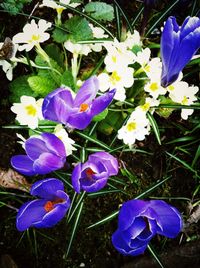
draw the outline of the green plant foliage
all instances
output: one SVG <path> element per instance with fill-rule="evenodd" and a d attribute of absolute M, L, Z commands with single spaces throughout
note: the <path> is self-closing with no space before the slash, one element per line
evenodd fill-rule
<path fill-rule="evenodd" d="M 108 113 L 108 109 L 105 109 L 104 111 L 97 115 L 93 118 L 93 121 L 98 122 L 103 120 L 104 118 L 105 120 L 105 116 L 106 117 Z"/>
<path fill-rule="evenodd" d="M 51 59 L 53 59 L 57 64 L 63 68 L 64 68 L 64 56 L 61 50 L 57 45 L 52 43 L 52 44 L 47 45 L 44 50 L 45 50 L 45 51 Z"/>
<path fill-rule="evenodd" d="M 54 41 L 58 43 L 62 43 L 66 41 L 67 39 L 67 31 L 64 27 L 64 25 L 62 25 L 62 29 L 60 28 L 55 28 L 52 35 Z"/>
<path fill-rule="evenodd" d="M 114 130 L 118 130 L 121 126 L 123 122 L 123 118 L 121 113 L 113 112 L 109 111 L 108 115 L 107 115 L 103 121 L 101 121 L 98 127 L 98 130 L 103 133 L 107 135 L 110 135 L 113 131 Z"/>
<path fill-rule="evenodd" d="M 85 7 L 85 12 L 95 19 L 97 20 L 104 21 L 112 21 L 114 18 L 114 10 L 112 6 L 103 2 L 89 2 Z"/>
<path fill-rule="evenodd" d="M 70 88 L 74 91 L 76 90 L 76 87 L 74 83 L 74 79 L 71 72 L 72 71 L 66 70 L 63 74 L 61 78 L 61 85 L 62 85 L 66 86 Z"/>
<path fill-rule="evenodd" d="M 36 94 L 41 96 L 43 97 L 45 96 L 53 90 L 55 89 L 55 86 L 54 81 L 52 84 L 52 80 L 47 79 L 49 78 L 38 76 L 32 76 L 27 79 L 28 83 L 31 88 Z"/>
<path fill-rule="evenodd" d="M 31 0 L 5 0 L 7 1 L 2 1 L 5 3 L 1 3 L 0 6 L 1 7 L 5 10 L 9 12 L 11 15 L 15 15 L 22 10 L 24 5 L 31 2 Z"/>
<path fill-rule="evenodd" d="M 37 93 L 33 91 L 29 85 L 28 81 L 27 81 L 30 76 L 31 75 L 23 75 L 25 76 L 21 76 L 12 81 L 9 85 L 9 89 L 11 93 L 9 97 L 10 102 L 15 103 L 20 102 L 20 97 L 23 95 L 37 97 L 38 95 Z"/>

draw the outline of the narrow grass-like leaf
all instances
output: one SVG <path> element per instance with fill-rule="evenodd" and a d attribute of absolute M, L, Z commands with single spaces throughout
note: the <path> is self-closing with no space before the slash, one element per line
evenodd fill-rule
<path fill-rule="evenodd" d="M 75 213 L 79 207 L 84 198 L 86 194 L 85 190 L 84 192 L 82 192 L 80 196 L 78 201 L 73 209 L 70 210 L 72 211 L 67 220 L 68 224 L 70 222 L 73 217 Z"/>
<path fill-rule="evenodd" d="M 200 157 L 200 145 L 199 145 L 196 152 L 193 160 L 192 163 L 191 167 L 193 168 Z"/>
<path fill-rule="evenodd" d="M 150 24 L 150 28 L 147 30 L 146 35 L 147 36 L 158 26 L 160 22 L 162 22 L 165 18 L 171 11 L 180 1 L 181 0 L 176 0 L 174 1 L 175 0 L 171 1 L 169 5 L 163 10 L 162 11 L 161 13 L 160 11 L 159 17 L 156 17 L 156 20 L 151 23 Z"/>
<path fill-rule="evenodd" d="M 127 24 L 128 28 L 129 29 L 131 33 L 133 33 L 133 29 L 131 23 L 130 23 L 128 18 L 123 10 L 119 4 L 116 0 L 114 0 L 114 2 L 116 6 L 124 18 Z"/>
<path fill-rule="evenodd" d="M 66 254 L 64 255 L 64 259 L 66 260 L 68 256 L 71 249 L 72 243 L 74 239 L 76 231 L 77 231 L 78 225 L 82 211 L 84 203 L 82 202 L 80 205 L 78 212 L 76 216 L 76 219 L 74 223 L 72 231 L 69 242 L 68 241 L 67 251 L 66 249 Z"/>
<path fill-rule="evenodd" d="M 185 137 L 181 137 L 168 142 L 165 144 L 170 144 L 182 142 L 186 142 L 189 141 L 194 140 L 197 138 L 195 137 L 187 136 Z"/>
<path fill-rule="evenodd" d="M 78 131 L 76 131 L 77 134 L 82 137 L 85 138 L 85 139 L 90 141 L 96 144 L 97 144 L 103 148 L 107 150 L 111 150 L 111 148 L 109 147 L 104 143 L 94 138 L 93 138 L 86 134 L 82 132 Z"/>
<path fill-rule="evenodd" d="M 137 11 L 136 16 L 132 19 L 131 26 L 134 27 L 139 18 L 143 12 L 144 8 L 143 3 Z"/>
<path fill-rule="evenodd" d="M 115 2 L 114 6 L 114 10 L 116 25 L 117 34 L 117 38 L 120 42 L 121 38 L 121 23 L 119 9 L 117 4 Z"/>
<path fill-rule="evenodd" d="M 200 178 L 197 174 L 197 171 L 195 170 L 189 165 L 184 161 L 174 155 L 173 155 L 168 152 L 166 152 L 166 154 L 178 162 L 182 165 L 187 169 L 194 173 L 195 173 L 196 176 Z"/>
<path fill-rule="evenodd" d="M 157 254 L 151 245 L 148 245 L 147 247 L 149 251 L 153 257 L 159 265 L 161 268 L 164 268 L 164 266 L 159 258 Z"/>
<path fill-rule="evenodd" d="M 59 172 L 55 171 L 53 172 L 56 176 L 56 177 L 60 178 L 63 182 L 64 180 L 64 183 L 72 189 L 73 189 L 73 187 L 71 183 L 65 178 L 67 174 L 65 173 L 63 174 Z"/>
<path fill-rule="evenodd" d="M 105 56 L 102 56 L 99 61 L 95 66 L 94 68 L 89 74 L 86 78 L 92 77 L 91 76 L 96 74 L 102 65 L 104 61 Z"/>
<path fill-rule="evenodd" d="M 109 222 L 118 215 L 119 211 L 116 211 L 114 212 L 101 220 L 87 227 L 87 229 L 90 229 L 103 224 Z"/>
<path fill-rule="evenodd" d="M 191 10 L 191 17 L 194 16 L 195 12 L 195 9 L 197 4 L 197 0 L 193 0 L 193 2 Z"/>
<path fill-rule="evenodd" d="M 156 108 L 165 108 L 180 109 L 198 109 L 196 110 L 200 109 L 200 103 L 196 103 L 196 105 L 188 105 L 190 106 L 186 105 L 172 104 L 160 104 L 159 107 Z"/>
<path fill-rule="evenodd" d="M 111 193 L 115 193 L 122 192 L 120 190 L 116 189 L 109 190 L 108 188 L 108 190 L 98 191 L 99 192 L 89 193 L 88 196 L 91 197 L 96 197 L 109 194 Z"/>
<path fill-rule="evenodd" d="M 154 132 L 156 137 L 159 144 L 160 145 L 161 145 L 160 132 L 157 124 L 152 114 L 151 113 L 147 113 L 147 117 L 149 120 Z"/>

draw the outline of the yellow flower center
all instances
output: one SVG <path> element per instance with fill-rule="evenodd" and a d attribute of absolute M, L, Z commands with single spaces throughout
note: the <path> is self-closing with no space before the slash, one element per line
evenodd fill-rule
<path fill-rule="evenodd" d="M 149 103 L 145 103 L 145 104 L 141 106 L 142 110 L 144 111 L 148 111 L 150 107 L 150 104 Z"/>
<path fill-rule="evenodd" d="M 159 87 L 157 83 L 155 82 L 153 83 L 151 83 L 150 88 L 151 91 L 155 91 L 158 90 Z"/>
<path fill-rule="evenodd" d="M 171 91 L 175 90 L 174 89 L 174 87 L 175 86 L 172 85 L 168 86 L 168 89 Z"/>
<path fill-rule="evenodd" d="M 112 60 L 115 64 L 117 61 L 117 57 L 116 56 L 112 56 Z"/>
<path fill-rule="evenodd" d="M 64 9 L 63 7 L 58 7 L 60 8 L 56 8 L 56 10 L 59 15 L 62 14 L 62 13 Z"/>
<path fill-rule="evenodd" d="M 118 82 L 122 79 L 121 78 L 116 71 L 114 71 L 111 76 L 110 79 L 112 84 L 113 83 L 115 86 L 116 82 Z"/>
<path fill-rule="evenodd" d="M 128 125 L 126 127 L 129 132 L 130 132 L 136 129 L 137 124 L 134 122 L 130 122 L 132 123 L 128 123 Z"/>
<path fill-rule="evenodd" d="M 187 105 L 188 104 L 188 100 L 186 96 L 185 95 L 182 101 L 182 103 L 183 105 Z"/>
<path fill-rule="evenodd" d="M 25 108 L 27 112 L 28 115 L 32 116 L 36 116 L 37 111 L 35 107 L 32 105 L 27 105 Z"/>

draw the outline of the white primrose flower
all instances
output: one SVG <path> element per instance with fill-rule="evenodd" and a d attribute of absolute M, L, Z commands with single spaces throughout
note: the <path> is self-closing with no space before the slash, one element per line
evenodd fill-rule
<path fill-rule="evenodd" d="M 160 102 L 161 101 L 150 97 L 148 97 L 145 99 L 145 103 L 142 105 L 137 106 L 136 109 L 136 110 L 140 110 L 146 113 L 147 113 L 150 109 L 151 113 L 153 113 L 155 109 L 154 109 L 150 107 L 155 107 L 159 106 Z"/>
<path fill-rule="evenodd" d="M 161 79 L 162 67 L 162 63 L 160 59 L 161 58 L 156 57 L 154 58 L 152 58 L 144 67 L 143 65 L 143 69 L 148 77 L 152 80 L 159 80 Z"/>
<path fill-rule="evenodd" d="M 196 86 L 189 86 L 187 82 L 181 81 L 176 82 L 167 87 L 168 93 L 169 91 L 169 96 L 174 102 L 179 103 L 183 105 L 192 105 L 197 99 L 198 98 L 194 95 L 199 91 L 199 88 Z M 182 109 L 181 111 L 181 115 L 182 119 L 187 120 L 189 115 L 191 115 L 192 114 L 194 110 L 192 109 Z"/>
<path fill-rule="evenodd" d="M 133 111 L 130 117 L 125 126 L 118 130 L 118 139 L 122 139 L 124 143 L 130 146 L 132 145 L 138 140 L 140 141 L 145 139 L 145 136 L 149 134 L 150 130 L 150 125 L 149 121 L 146 116 L 146 113 L 140 110 L 136 110 L 134 111 Z"/>
<path fill-rule="evenodd" d="M 111 89 L 115 88 L 116 89 L 116 93 L 114 97 L 115 100 L 124 101 L 126 97 L 125 90 L 125 88 L 129 88 L 133 85 L 134 81 L 133 74 L 134 70 L 132 68 L 128 67 L 124 68 L 126 69 L 116 70 L 111 73 L 113 74 L 101 73 L 98 77 L 99 83 L 99 87 L 100 91 L 104 92 L 108 90 L 109 89 Z"/>
<path fill-rule="evenodd" d="M 31 20 L 31 23 L 26 24 L 23 29 L 23 32 L 21 33 L 16 34 L 13 38 L 13 42 L 16 43 L 24 43 L 24 44 L 19 46 L 18 50 L 21 51 L 23 50 L 30 51 L 33 47 L 38 45 L 38 44 L 43 42 L 49 39 L 50 35 L 50 34 L 45 32 L 52 24 L 49 22 L 44 21 L 46 20 L 40 19 L 37 25 L 35 21 L 36 20 Z"/>
<path fill-rule="evenodd" d="M 42 5 L 41 3 L 40 7 L 46 6 L 51 8 L 56 9 L 57 13 L 60 14 L 66 9 L 65 7 L 60 5 L 55 2 L 53 1 L 55 0 L 43 0 Z M 62 4 L 70 6 L 74 8 L 75 8 L 81 4 L 79 3 L 71 3 L 71 0 L 60 0 L 59 2 Z"/>
<path fill-rule="evenodd" d="M 144 48 L 146 49 L 142 49 L 142 51 L 139 51 L 136 56 L 135 61 L 139 63 L 144 69 L 145 65 L 147 65 L 150 59 L 150 56 L 151 52 L 149 48 Z"/>
<path fill-rule="evenodd" d="M 28 96 L 22 96 L 20 99 L 21 103 L 14 103 L 12 107 L 11 106 L 11 111 L 17 114 L 16 119 L 20 124 L 21 125 L 28 125 L 29 128 L 34 129 L 38 127 L 38 123 L 39 119 L 43 119 L 42 112 L 42 108 L 41 110 L 43 99 L 39 99 L 37 102 L 34 97 Z"/>
<path fill-rule="evenodd" d="M 72 144 L 75 144 L 75 141 L 70 138 L 69 137 L 68 133 L 67 132 L 63 127 L 62 124 L 58 124 L 55 128 L 54 130 L 54 134 L 62 141 L 65 147 L 66 152 L 67 156 L 71 155 L 76 148 L 72 146 L 74 145 Z"/>
<path fill-rule="evenodd" d="M 99 27 L 95 27 L 91 24 L 89 24 L 90 27 L 92 31 L 93 37 L 99 39 L 104 38 L 108 38 L 108 36 L 103 29 Z M 100 52 L 102 49 L 103 43 L 96 43 L 94 44 L 90 44 L 91 49 L 96 52 Z"/>
<path fill-rule="evenodd" d="M 141 46 L 142 44 L 140 37 L 140 35 L 138 31 L 136 30 L 135 29 L 133 34 L 132 34 L 128 31 L 126 35 L 126 39 L 125 39 L 124 43 L 127 47 L 127 48 L 131 49 L 135 46 Z"/>
<path fill-rule="evenodd" d="M 159 80 L 151 80 L 151 81 L 147 83 L 144 87 L 144 90 L 150 94 L 154 99 L 156 99 L 160 96 L 158 95 L 165 95 L 167 91 L 166 89 L 161 86 L 160 81 L 161 80 L 157 81 Z"/>
<path fill-rule="evenodd" d="M 108 72 L 112 72 L 118 69 L 120 69 L 128 67 L 128 65 L 133 63 L 135 59 L 135 54 L 130 50 L 128 50 L 126 45 L 122 42 L 121 43 L 119 42 L 116 39 L 112 42 L 108 42 L 104 43 L 104 46 L 108 52 L 104 60 L 105 66 L 106 64 L 106 69 Z"/>
<path fill-rule="evenodd" d="M 86 55 L 86 56 L 91 52 L 91 48 L 89 44 L 79 44 L 75 43 L 71 42 L 73 41 L 67 40 L 64 44 L 65 49 L 76 55 Z"/>

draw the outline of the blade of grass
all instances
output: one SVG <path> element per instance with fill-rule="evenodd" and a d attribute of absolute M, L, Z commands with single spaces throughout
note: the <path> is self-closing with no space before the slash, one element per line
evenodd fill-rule
<path fill-rule="evenodd" d="M 197 4 L 197 0 L 193 0 L 193 4 L 191 10 L 191 17 L 194 16 L 195 12 L 195 9 Z"/>
<path fill-rule="evenodd" d="M 119 9 L 117 5 L 116 4 L 115 2 L 114 7 L 114 11 L 116 23 L 117 36 L 117 40 L 120 41 L 121 39 L 121 23 Z"/>
<path fill-rule="evenodd" d="M 137 11 L 136 15 L 132 20 L 131 25 L 132 27 L 135 26 L 136 23 L 143 12 L 144 8 L 143 3 Z"/>
<path fill-rule="evenodd" d="M 174 1 L 175 0 L 171 1 L 169 5 L 163 10 L 162 11 L 161 13 L 160 11 L 159 17 L 156 17 L 156 20 L 151 23 L 150 22 L 150 27 L 147 31 L 145 36 L 147 37 L 159 24 L 161 22 L 165 19 L 165 18 L 178 3 L 181 0 L 176 0 Z"/>
<path fill-rule="evenodd" d="M 199 145 L 196 152 L 193 160 L 191 166 L 193 168 L 200 157 L 200 145 Z"/>
<path fill-rule="evenodd" d="M 82 211 L 84 203 L 82 202 L 80 205 L 76 218 L 75 223 L 74 223 L 72 231 L 69 242 L 68 241 L 67 251 L 66 249 L 66 254 L 63 256 L 65 260 L 66 260 L 68 256 L 71 249 L 72 243 L 74 239 L 76 231 L 77 231 L 78 225 Z"/>
<path fill-rule="evenodd" d="M 76 204 L 76 205 L 71 213 L 71 216 L 70 214 L 67 220 L 68 224 L 70 222 L 78 208 L 79 208 L 80 204 L 83 203 L 83 200 L 86 194 L 85 190 L 84 192 L 82 192 L 77 203 Z"/>
<path fill-rule="evenodd" d="M 165 268 L 158 256 L 156 252 L 155 251 L 152 246 L 148 245 L 147 247 L 149 251 L 153 257 L 159 265 L 161 268 Z"/>
<path fill-rule="evenodd" d="M 152 114 L 148 112 L 147 114 L 147 118 L 148 118 L 152 127 L 157 140 L 159 145 L 161 145 L 160 132 L 157 124 Z"/>

